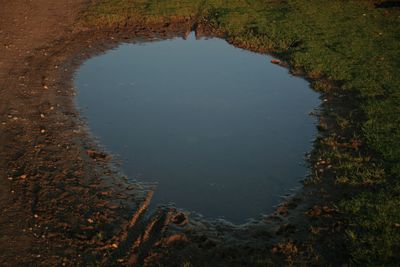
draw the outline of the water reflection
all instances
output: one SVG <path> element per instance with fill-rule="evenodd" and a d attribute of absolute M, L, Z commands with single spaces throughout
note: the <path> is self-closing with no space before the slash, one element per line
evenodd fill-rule
<path fill-rule="evenodd" d="M 153 203 L 174 202 L 180 208 L 197 211 L 211 218 L 224 217 L 235 222 L 242 222 L 261 213 L 270 212 L 288 190 L 299 185 L 298 181 L 306 175 L 304 164 L 304 153 L 309 151 L 315 131 L 312 118 L 307 115 L 318 105 L 318 95 L 310 90 L 306 81 L 289 75 L 285 69 L 270 63 L 271 58 L 232 47 L 221 39 L 197 40 L 191 34 L 187 40 L 178 39 L 142 44 L 124 44 L 106 54 L 91 59 L 81 66 L 76 76 L 76 85 L 79 92 L 77 101 L 93 133 L 98 136 L 107 149 L 120 155 L 124 161 L 123 168 L 127 176 L 144 181 L 159 182 Z"/>

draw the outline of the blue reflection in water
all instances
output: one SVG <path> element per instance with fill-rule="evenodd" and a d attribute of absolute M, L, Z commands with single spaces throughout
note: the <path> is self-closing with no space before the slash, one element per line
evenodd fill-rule
<path fill-rule="evenodd" d="M 299 185 L 299 180 L 306 176 L 307 170 L 304 166 L 304 154 L 311 149 L 311 141 L 315 134 L 314 120 L 307 114 L 319 104 L 318 95 L 309 88 L 308 81 L 289 75 L 286 69 L 270 63 L 271 58 L 232 47 L 221 39 L 197 40 L 191 35 L 188 40 L 177 39 L 141 44 L 124 44 L 106 54 L 92 58 L 82 65 L 76 74 L 77 101 L 92 131 L 111 152 L 122 155 L 123 169 L 128 176 L 142 181 L 159 182 L 153 201 L 155 204 L 173 202 L 177 207 L 195 211 L 211 218 L 223 217 L 234 222 L 244 222 L 247 218 L 270 212 L 288 190 Z"/>

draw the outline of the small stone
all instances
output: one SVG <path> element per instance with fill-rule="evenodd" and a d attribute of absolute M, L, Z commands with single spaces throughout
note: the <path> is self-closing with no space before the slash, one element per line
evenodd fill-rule
<path fill-rule="evenodd" d="M 42 134 L 46 132 L 43 128 L 41 131 Z"/>
<path fill-rule="evenodd" d="M 90 150 L 88 150 L 85 152 L 89 155 L 88 156 L 94 159 L 104 159 L 108 156 L 105 153 L 97 152 L 94 150 L 88 149 Z"/>
<path fill-rule="evenodd" d="M 185 214 L 181 213 L 177 214 L 173 219 L 172 222 L 175 224 L 180 225 L 184 225 L 188 223 L 188 219 Z"/>
<path fill-rule="evenodd" d="M 49 86 L 45 85 L 44 84 L 43 89 L 47 90 L 49 88 L 47 87 Z"/>

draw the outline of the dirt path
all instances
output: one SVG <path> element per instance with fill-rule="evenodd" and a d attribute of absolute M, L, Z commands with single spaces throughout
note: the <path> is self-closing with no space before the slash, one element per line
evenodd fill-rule
<path fill-rule="evenodd" d="M 60 98 L 54 90 L 48 89 L 47 84 L 46 70 L 53 55 L 49 55 L 46 50 L 52 43 L 69 35 L 72 31 L 72 25 L 85 1 L 79 0 L 48 1 L 42 0 L 28 1 L 18 0 L 16 1 L 1 1 L 0 18 L 0 151 L 0 211 L 0 262 L 0 266 L 45 265 L 66 265 L 93 261 L 90 256 L 84 259 L 80 253 L 104 245 L 101 240 L 96 244 L 86 244 L 85 240 L 96 234 L 96 228 L 103 227 L 108 218 L 101 218 L 102 214 L 93 214 L 97 209 L 102 210 L 111 204 L 94 192 L 109 189 L 99 181 L 93 166 L 86 167 L 87 162 L 82 159 L 86 152 L 79 142 L 71 143 L 74 138 L 66 129 L 74 129 L 76 125 L 67 118 L 68 112 L 59 105 Z M 104 222 L 101 226 L 95 225 L 95 220 Z M 75 236 L 81 234 L 80 240 Z M 64 99 L 65 104 L 71 102 Z"/>
<path fill-rule="evenodd" d="M 50 6 L 49 1 L 41 0 L 30 1 L 24 0 L 9 1 L 3 0 L 0 3 L 0 122 L 0 150 L 2 154 L 0 164 L 0 208 L 1 212 L 0 221 L 0 265 L 18 265 L 23 263 L 32 262 L 31 257 L 35 257 L 31 251 L 35 237 L 27 232 L 32 227 L 28 222 L 32 215 L 31 209 L 27 204 L 24 208 L 16 204 L 16 187 L 12 180 L 16 177 L 10 176 L 9 169 L 12 160 L 16 160 L 15 152 L 10 149 L 13 145 L 9 141 L 19 142 L 17 132 L 27 127 L 28 121 L 17 121 L 25 117 L 29 120 L 33 110 L 23 110 L 24 102 L 19 98 L 23 91 L 29 89 L 19 74 L 29 71 L 28 58 L 34 55 L 37 49 L 55 40 L 68 32 L 74 20 L 83 1 L 79 0 L 70 0 L 52 1 Z M 25 154 L 22 145 L 19 153 L 21 157 Z M 10 125 L 11 120 L 15 121 Z M 21 137 L 22 141 L 26 138 Z"/>
<path fill-rule="evenodd" d="M 0 56 L 1 64 L 1 82 L 4 83 L 10 82 L 10 79 L 4 79 L 8 74 L 10 69 L 20 68 L 24 65 L 24 61 L 26 57 L 33 54 L 35 49 L 45 45 L 66 34 L 71 28 L 80 8 L 85 1 L 83 0 L 64 0 L 52 2 L 49 6 L 49 1 L 41 0 L 32 1 L 22 0 L 10 1 L 2 0 L 0 3 L 1 7 L 0 12 L 0 28 L 1 52 Z"/>

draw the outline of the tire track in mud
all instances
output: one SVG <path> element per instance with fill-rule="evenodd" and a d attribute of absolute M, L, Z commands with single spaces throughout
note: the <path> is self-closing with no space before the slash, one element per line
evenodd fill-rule
<path fill-rule="evenodd" d="M 127 254 L 134 248 L 134 249 L 141 245 L 140 238 L 145 230 L 149 220 L 146 219 L 146 212 L 150 204 L 153 195 L 153 191 L 149 191 L 139 206 L 126 227 L 126 229 L 122 231 L 120 238 L 119 244 L 113 244 L 115 249 L 111 254 L 109 258 L 101 264 L 105 266 L 111 266 L 117 263 L 122 263 Z"/>

